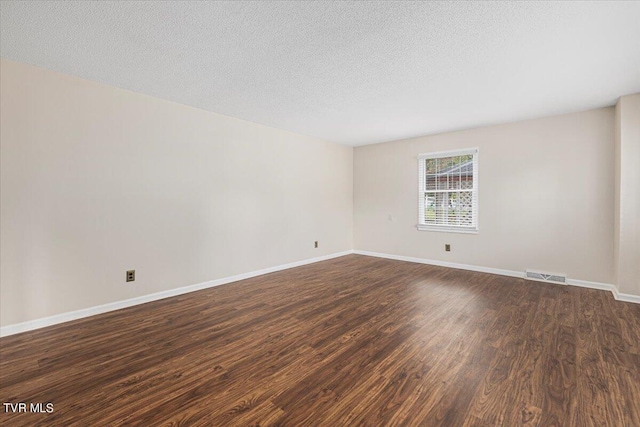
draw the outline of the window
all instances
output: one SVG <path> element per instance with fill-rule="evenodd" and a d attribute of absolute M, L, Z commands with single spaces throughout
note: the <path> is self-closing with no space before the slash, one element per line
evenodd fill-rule
<path fill-rule="evenodd" d="M 476 233 L 478 229 L 478 149 L 467 149 L 456 151 L 422 154 L 418 155 L 419 173 L 418 195 L 419 215 L 418 230 L 426 230 Z"/>

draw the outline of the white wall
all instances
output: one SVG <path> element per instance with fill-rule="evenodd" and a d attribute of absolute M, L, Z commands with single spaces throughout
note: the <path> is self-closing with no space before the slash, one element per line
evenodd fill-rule
<path fill-rule="evenodd" d="M 346 147 L 75 78 L 3 59 L 1 63 L 1 230 L 0 325 L 4 326 L 332 253 L 352 249 L 352 148 Z M 136 269 L 136 282 L 125 283 L 125 270 Z M 314 240 L 319 240 L 320 248 L 313 249 Z"/>
<path fill-rule="evenodd" d="M 579 113 L 359 147 L 354 150 L 354 248 L 360 250 L 523 272 L 526 268 L 567 274 L 568 278 L 613 284 L 614 180 L 614 108 L 605 108 Z M 479 147 L 479 231 L 478 235 L 417 231 L 417 154 L 466 148 Z M 445 242 L 452 245 L 451 252 L 444 252 Z"/>
<path fill-rule="evenodd" d="M 640 295 L 640 94 L 621 96 L 616 106 L 615 155 L 615 183 L 616 209 L 614 241 L 614 281 L 620 292 L 635 295 Z"/>

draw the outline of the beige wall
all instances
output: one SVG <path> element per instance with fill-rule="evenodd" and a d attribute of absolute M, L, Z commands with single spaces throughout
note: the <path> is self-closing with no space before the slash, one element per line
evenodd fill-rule
<path fill-rule="evenodd" d="M 615 107 L 541 119 L 360 147 L 346 147 L 71 77 L 3 59 L 1 63 L 0 326 L 4 326 L 356 248 L 354 249 L 517 271 L 527 268 L 564 273 L 573 279 L 617 284 L 621 293 L 640 295 L 640 168 L 640 95 L 622 97 Z M 478 147 L 480 151 L 480 232 L 476 235 L 417 231 L 417 157 L 418 153 Z M 124 283 L 124 271 L 137 269 L 136 283 Z M 444 252 L 444 243 L 452 243 L 452 252 Z"/>
<path fill-rule="evenodd" d="M 579 113 L 359 147 L 354 150 L 354 248 L 360 250 L 523 272 L 527 269 L 564 273 L 571 279 L 608 283 L 613 281 L 614 183 L 614 108 L 606 108 Z M 422 153 L 479 147 L 479 231 L 478 235 L 417 231 L 417 154 Z M 445 242 L 452 245 L 451 252 L 444 252 Z"/>
<path fill-rule="evenodd" d="M 616 106 L 615 153 L 615 173 L 616 217 L 614 237 L 614 281 L 620 292 L 635 295 L 640 295 L 640 94 L 621 96 Z"/>
<path fill-rule="evenodd" d="M 71 77 L 2 59 L 1 66 L 1 237 L 0 325 L 4 326 L 21 322 L 342 251 L 352 249 L 352 148 L 346 147 Z M 136 282 L 125 284 L 125 270 L 137 269 Z M 313 249 L 313 241 L 318 240 L 321 247 Z"/>

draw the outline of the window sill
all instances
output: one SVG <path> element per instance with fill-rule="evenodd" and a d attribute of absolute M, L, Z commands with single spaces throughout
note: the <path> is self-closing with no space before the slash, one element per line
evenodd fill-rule
<path fill-rule="evenodd" d="M 431 231 L 451 233 L 472 234 L 478 234 L 478 228 L 465 228 L 453 227 L 439 226 L 421 225 L 417 225 L 417 229 L 420 231 Z"/>

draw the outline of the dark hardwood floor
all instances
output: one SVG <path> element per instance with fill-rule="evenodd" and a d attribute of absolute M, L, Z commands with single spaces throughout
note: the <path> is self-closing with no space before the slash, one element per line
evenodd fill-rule
<path fill-rule="evenodd" d="M 540 283 L 494 275 L 352 255 L 0 339 L 0 402 L 53 403 L 53 413 L 0 413 L 1 426 L 184 426 L 191 425 L 214 426 L 387 426 L 640 426 L 640 305 L 615 301 L 609 292 Z"/>

